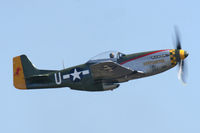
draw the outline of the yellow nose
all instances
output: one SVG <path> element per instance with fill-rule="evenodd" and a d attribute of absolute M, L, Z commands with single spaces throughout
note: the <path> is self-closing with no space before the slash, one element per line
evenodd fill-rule
<path fill-rule="evenodd" d="M 183 50 L 179 50 L 179 54 L 182 61 L 183 60 L 188 56 L 188 53 L 187 52 Z"/>

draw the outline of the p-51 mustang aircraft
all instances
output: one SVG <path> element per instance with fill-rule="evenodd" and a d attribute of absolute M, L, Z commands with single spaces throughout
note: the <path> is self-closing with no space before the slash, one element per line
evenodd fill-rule
<path fill-rule="evenodd" d="M 137 53 L 127 55 L 120 52 L 107 52 L 96 56 L 84 64 L 76 66 L 61 70 L 42 70 L 35 68 L 25 55 L 18 56 L 13 58 L 13 72 L 14 86 L 19 89 L 31 89 L 52 88 L 69 87 L 74 90 L 91 91 L 99 91 L 112 90 L 119 87 L 119 83 L 125 82 L 134 79 L 136 79 L 154 75 L 165 71 L 170 69 L 179 64 L 179 79 L 185 82 L 184 75 L 184 59 L 188 56 L 187 52 L 181 49 L 181 44 L 177 35 L 176 49 L 168 49 Z"/>

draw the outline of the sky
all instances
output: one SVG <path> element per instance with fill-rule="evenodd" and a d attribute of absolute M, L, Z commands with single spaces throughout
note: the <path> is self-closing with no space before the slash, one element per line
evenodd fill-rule
<path fill-rule="evenodd" d="M 0 0 L 0 55 L 1 63 L 0 124 L 0 132 L 5 133 L 56 133 L 54 132 L 63 133 L 119 133 L 123 132 L 130 133 L 134 132 L 141 133 L 186 133 L 191 132 L 196 133 L 200 133 L 200 109 L 199 68 L 200 63 L 198 59 L 200 44 L 200 16 L 199 0 L 169 0 L 165 1 L 157 0 L 51 0 L 5 0 Z M 133 80 L 122 84 L 115 91 L 93 92 L 74 91 L 68 88 L 32 90 L 21 90 L 15 89 L 13 85 L 12 64 L 12 58 L 25 53 L 35 66 L 40 69 L 54 69 L 59 70 L 63 68 L 63 61 L 66 68 L 87 62 L 90 58 L 102 52 L 110 50 L 116 50 L 126 54 L 152 50 L 169 49 L 174 48 L 174 28 L 175 24 L 179 28 L 181 35 L 182 48 L 190 54 L 187 59 L 188 73 L 187 85 L 183 85 L 177 78 L 178 68 L 176 67 L 165 72 L 157 75 L 141 79 Z"/>

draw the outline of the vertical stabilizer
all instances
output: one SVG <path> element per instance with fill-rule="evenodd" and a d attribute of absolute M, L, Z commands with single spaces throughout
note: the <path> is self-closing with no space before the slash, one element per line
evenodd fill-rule
<path fill-rule="evenodd" d="M 26 77 L 27 78 L 34 75 L 38 74 L 39 72 L 32 64 L 26 56 L 27 55 L 23 55 L 15 57 L 13 59 L 13 78 L 14 86 L 19 89 L 27 89 L 26 81 Z"/>

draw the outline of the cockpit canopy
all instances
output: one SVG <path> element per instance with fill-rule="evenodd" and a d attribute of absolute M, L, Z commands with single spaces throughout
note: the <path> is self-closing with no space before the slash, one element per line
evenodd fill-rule
<path fill-rule="evenodd" d="M 91 63 L 94 62 L 101 62 L 110 60 L 116 62 L 117 60 L 118 59 L 126 55 L 122 53 L 117 51 L 107 51 L 102 53 L 101 53 L 91 58 L 88 62 L 90 63 L 91 61 Z"/>

